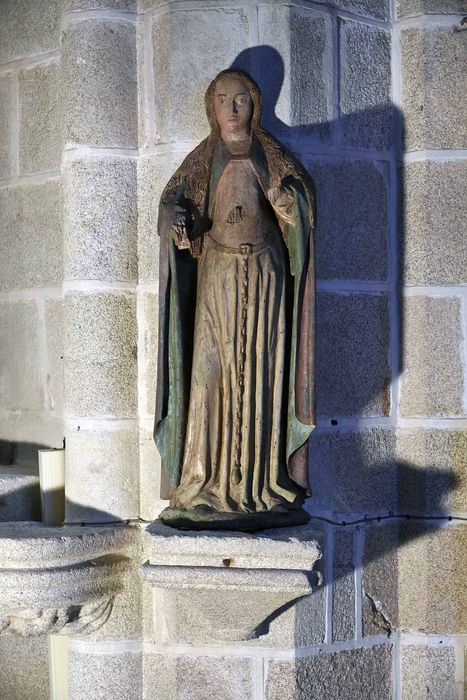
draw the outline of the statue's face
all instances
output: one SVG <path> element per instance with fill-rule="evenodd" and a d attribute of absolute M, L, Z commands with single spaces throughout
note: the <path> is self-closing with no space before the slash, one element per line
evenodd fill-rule
<path fill-rule="evenodd" d="M 233 138 L 248 134 L 253 107 L 251 96 L 247 87 L 242 80 L 235 77 L 227 77 L 218 81 L 215 87 L 214 100 L 215 113 L 221 130 L 222 135 Z"/>

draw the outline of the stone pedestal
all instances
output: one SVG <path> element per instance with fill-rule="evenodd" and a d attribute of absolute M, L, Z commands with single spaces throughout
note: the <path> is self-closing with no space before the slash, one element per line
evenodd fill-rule
<path fill-rule="evenodd" d="M 255 639 L 267 631 L 269 621 L 295 601 L 310 594 L 320 581 L 313 569 L 321 554 L 314 532 L 308 528 L 288 529 L 284 531 L 270 530 L 256 535 L 230 532 L 208 532 L 176 531 L 156 521 L 144 532 L 144 549 L 147 560 L 141 568 L 141 575 L 153 591 L 154 617 L 163 616 L 157 620 L 158 641 L 165 643 L 180 643 L 180 632 L 187 624 L 208 630 L 213 640 L 240 641 Z"/>

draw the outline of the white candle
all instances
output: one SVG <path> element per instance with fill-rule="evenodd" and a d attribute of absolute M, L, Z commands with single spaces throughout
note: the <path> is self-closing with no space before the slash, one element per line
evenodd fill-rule
<path fill-rule="evenodd" d="M 39 459 L 39 473 L 41 497 L 42 517 L 42 523 L 49 525 L 62 525 L 65 515 L 65 449 L 43 449 L 38 451 Z"/>
<path fill-rule="evenodd" d="M 68 678 L 69 652 L 68 637 L 59 635 L 49 635 L 48 640 L 48 656 L 50 700 L 68 700 L 69 696 L 68 691 Z"/>

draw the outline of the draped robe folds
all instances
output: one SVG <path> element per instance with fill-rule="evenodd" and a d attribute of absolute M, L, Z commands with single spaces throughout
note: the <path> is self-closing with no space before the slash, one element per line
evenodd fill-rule
<path fill-rule="evenodd" d="M 204 504 L 220 511 L 262 511 L 279 504 L 300 508 L 305 493 L 309 493 L 306 442 L 314 426 L 314 271 L 313 262 L 314 196 L 311 183 L 301 165 L 266 132 L 257 130 L 248 156 L 264 196 L 271 186 L 285 186 L 293 195 L 289 209 L 276 219 L 275 237 L 267 248 L 248 256 L 248 311 L 245 323 L 244 376 L 241 393 L 242 413 L 238 418 L 238 385 L 239 359 L 237 337 L 241 327 L 242 256 L 216 249 L 207 234 L 212 226 L 217 189 L 229 157 L 221 139 L 212 135 L 193 151 L 168 183 L 161 198 L 159 218 L 160 248 L 160 303 L 158 383 L 154 437 L 162 459 L 161 497 L 172 497 L 171 505 L 186 508 Z M 177 249 L 170 235 L 175 206 L 184 207 L 190 218 L 193 256 Z M 235 438 L 238 428 L 240 422 L 241 448 L 238 453 Z"/>

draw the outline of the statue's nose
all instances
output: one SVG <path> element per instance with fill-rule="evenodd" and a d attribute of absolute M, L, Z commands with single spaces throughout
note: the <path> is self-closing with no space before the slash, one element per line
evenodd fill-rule
<path fill-rule="evenodd" d="M 238 111 L 235 100 L 232 103 L 232 112 L 235 114 L 237 114 Z"/>

